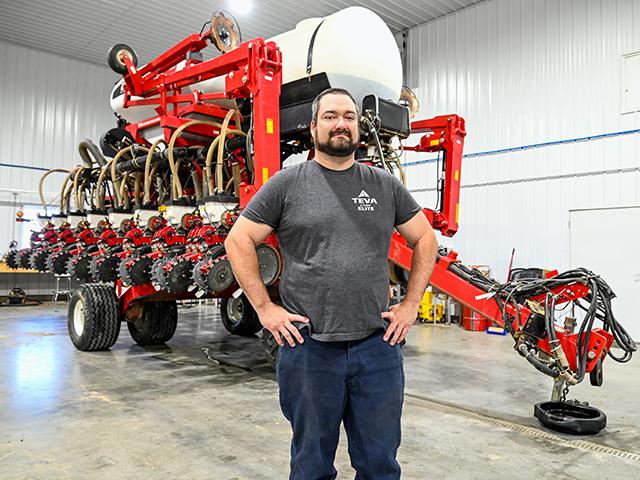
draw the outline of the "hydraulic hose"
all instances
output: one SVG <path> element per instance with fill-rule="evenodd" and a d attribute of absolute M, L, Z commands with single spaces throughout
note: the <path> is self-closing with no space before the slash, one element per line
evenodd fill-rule
<path fill-rule="evenodd" d="M 577 336 L 576 372 L 565 371 L 555 373 L 571 384 L 580 382 L 585 377 L 588 360 L 588 347 L 595 320 L 600 320 L 603 324 L 603 329 L 611 333 L 615 343 L 625 352 L 620 356 L 613 354 L 611 349 L 606 353 L 616 362 L 628 362 L 637 348 L 632 338 L 614 316 L 611 306 L 611 300 L 616 297 L 610 286 L 601 278 L 585 268 L 578 268 L 564 272 L 549 278 L 544 278 L 513 280 L 502 285 L 491 278 L 484 277 L 476 271 L 458 263 L 452 263 L 448 268 L 454 273 L 482 290 L 492 293 L 502 312 L 505 325 L 509 330 L 508 319 L 504 304 L 512 299 L 515 304 L 523 304 L 529 299 L 546 294 L 556 288 L 569 288 L 576 283 L 589 287 L 589 294 L 582 299 L 574 300 L 574 304 L 586 312 Z M 556 337 L 553 321 L 555 302 L 553 301 L 545 307 L 545 329 L 553 350 Z M 557 359 L 564 369 L 562 354 L 558 353 Z M 582 304 L 588 301 L 588 307 Z"/>
<path fill-rule="evenodd" d="M 552 369 L 539 359 L 537 358 L 536 353 L 534 349 L 529 349 L 525 343 L 519 343 L 517 346 L 517 351 L 524 357 L 528 360 L 530 364 L 534 366 L 540 372 L 553 378 L 557 377 L 558 373 Z"/>

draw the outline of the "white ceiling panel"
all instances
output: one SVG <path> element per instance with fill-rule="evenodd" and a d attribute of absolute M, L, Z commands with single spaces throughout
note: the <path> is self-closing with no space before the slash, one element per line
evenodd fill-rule
<path fill-rule="evenodd" d="M 369 8 L 382 17 L 394 33 L 398 32 L 484 1 L 480 0 L 364 0 L 360 1 L 338 0 L 184 0 L 178 1 L 138 0 L 0 0 L 0 39 L 105 66 L 107 50 L 115 43 L 126 43 L 134 48 L 142 64 L 149 61 L 191 33 L 196 33 L 215 10 L 227 10 L 235 16 L 241 28 L 243 40 L 259 37 L 267 38 L 291 29 L 301 20 L 311 17 L 325 16 L 349 6 L 358 5 Z M 238 3 L 251 2 L 251 9 L 245 15 L 238 11 Z"/>

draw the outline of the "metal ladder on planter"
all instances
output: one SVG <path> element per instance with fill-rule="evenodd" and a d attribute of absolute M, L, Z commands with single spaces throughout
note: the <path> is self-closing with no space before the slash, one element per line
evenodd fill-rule
<path fill-rule="evenodd" d="M 56 281 L 54 293 L 53 298 L 53 302 L 58 301 L 59 296 L 64 295 L 68 301 L 70 297 L 71 285 L 71 276 L 68 274 L 56 274 L 55 277 Z"/>

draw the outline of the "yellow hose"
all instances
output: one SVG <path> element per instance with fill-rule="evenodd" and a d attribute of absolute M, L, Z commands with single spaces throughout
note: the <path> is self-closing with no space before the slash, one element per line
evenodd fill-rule
<path fill-rule="evenodd" d="M 224 119 L 221 129 L 220 136 L 223 139 L 218 143 L 219 149 L 218 147 L 217 164 L 216 175 L 217 193 L 221 193 L 223 188 L 222 168 L 224 157 L 224 142 L 226 138 L 229 123 L 232 116 L 236 115 L 236 125 L 240 125 L 240 121 L 239 112 L 236 110 L 229 110 Z M 237 135 L 245 135 L 243 131 Z M 237 133 L 237 130 L 232 131 Z"/>
<path fill-rule="evenodd" d="M 111 181 L 112 179 L 114 197 L 113 202 L 114 207 L 118 208 L 121 207 L 120 194 L 120 182 L 117 178 L 116 166 L 118 161 L 123 155 L 127 153 L 132 153 L 133 145 L 120 149 L 111 162 Z"/>
<path fill-rule="evenodd" d="M 130 205 L 124 200 L 128 200 L 128 196 L 126 191 L 127 185 L 128 180 L 130 175 L 127 171 L 122 176 L 120 180 L 120 186 L 118 191 L 119 195 L 119 198 L 123 199 L 122 203 L 120 204 L 125 208 L 129 208 Z"/>
<path fill-rule="evenodd" d="M 60 213 L 63 214 L 66 212 L 65 207 L 65 197 L 67 194 L 67 184 L 75 174 L 77 169 L 82 167 L 76 166 L 71 169 L 62 184 L 60 196 Z"/>
<path fill-rule="evenodd" d="M 217 122 L 195 120 L 187 122 L 176 129 L 172 135 L 168 147 L 168 156 L 169 164 L 172 176 L 172 186 L 171 191 L 172 198 L 177 198 L 182 196 L 182 185 L 179 178 L 178 171 L 179 161 L 176 163 L 173 152 L 175 142 L 186 128 L 195 125 L 207 125 L 219 128 L 222 126 Z"/>
<path fill-rule="evenodd" d="M 214 189 L 213 176 L 210 174 L 211 170 L 211 166 L 213 155 L 216 149 L 218 144 L 221 137 L 217 136 L 208 148 L 205 160 L 204 176 L 203 183 L 206 184 L 207 191 L 207 195 L 213 195 Z"/>
<path fill-rule="evenodd" d="M 55 173 L 65 173 L 69 174 L 71 172 L 67 169 L 56 168 L 58 169 L 52 169 L 46 172 L 41 176 L 38 187 L 39 196 L 45 212 L 45 217 L 47 214 L 47 204 L 44 197 L 43 189 L 44 181 L 50 174 Z"/>
<path fill-rule="evenodd" d="M 136 172 L 134 180 L 134 205 L 139 208 L 141 204 L 142 184 L 143 176 L 143 172 Z"/>
<path fill-rule="evenodd" d="M 102 168 L 96 184 L 96 201 L 97 207 L 101 210 L 105 208 L 106 186 L 103 192 L 102 190 L 101 192 L 103 183 L 110 166 L 114 159 L 110 159 Z"/>
<path fill-rule="evenodd" d="M 220 142 L 219 137 L 225 138 L 227 133 L 228 127 L 229 122 L 232 116 L 236 116 L 236 125 L 240 125 L 240 116 L 238 111 L 234 109 L 229 111 L 225 117 L 223 124 L 217 122 L 194 120 L 188 122 L 182 125 L 172 134 L 168 147 L 169 155 L 169 163 L 172 175 L 172 198 L 178 198 L 183 196 L 183 191 L 178 169 L 180 161 L 175 161 L 173 151 L 175 142 L 186 128 L 196 125 L 207 125 L 220 128 L 220 135 L 215 139 L 210 147 L 207 157 L 210 151 L 213 156 L 213 151 Z M 228 132 L 244 136 L 244 132 L 237 130 L 233 130 Z M 219 149 L 219 158 L 223 158 L 223 149 Z"/>
<path fill-rule="evenodd" d="M 202 180 L 199 175 L 199 173 L 194 169 L 191 173 L 192 180 L 194 185 L 195 195 L 196 200 L 201 200 L 203 191 L 202 186 Z"/>
<path fill-rule="evenodd" d="M 79 189 L 79 180 L 80 174 L 88 167 L 81 167 L 79 166 L 74 176 L 73 185 L 73 190 L 76 201 L 76 209 L 81 210 L 84 204 L 84 196 Z M 83 182 L 83 186 L 84 184 L 86 182 Z"/>
<path fill-rule="evenodd" d="M 151 168 L 151 161 L 156 149 L 160 143 L 166 143 L 163 139 L 159 139 L 154 142 L 150 148 L 145 162 L 144 179 L 144 189 L 143 204 L 147 204 L 150 200 L 151 180 L 150 172 Z"/>
<path fill-rule="evenodd" d="M 118 152 L 111 163 L 111 172 L 112 182 L 114 186 L 114 195 L 115 193 L 114 206 L 120 209 L 125 202 L 128 209 L 130 205 L 130 200 L 128 195 L 121 196 L 121 182 L 117 178 L 117 174 L 116 169 L 118 160 L 126 153 L 133 153 L 134 146 L 130 145 L 132 146 L 126 147 Z M 147 153 L 150 150 L 145 147 L 138 145 L 137 149 Z"/>

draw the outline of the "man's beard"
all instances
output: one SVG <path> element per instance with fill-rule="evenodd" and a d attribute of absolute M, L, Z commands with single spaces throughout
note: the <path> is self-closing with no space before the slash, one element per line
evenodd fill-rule
<path fill-rule="evenodd" d="M 339 131 L 334 131 L 330 133 L 327 142 L 321 142 L 319 141 L 315 144 L 315 148 L 319 151 L 333 157 L 348 157 L 354 153 L 358 146 L 358 141 L 354 141 L 351 137 L 351 132 L 347 130 L 343 130 Z M 345 135 L 348 139 L 340 138 L 334 138 L 341 134 Z M 315 134 L 316 139 L 318 138 L 317 131 L 316 129 Z"/>

